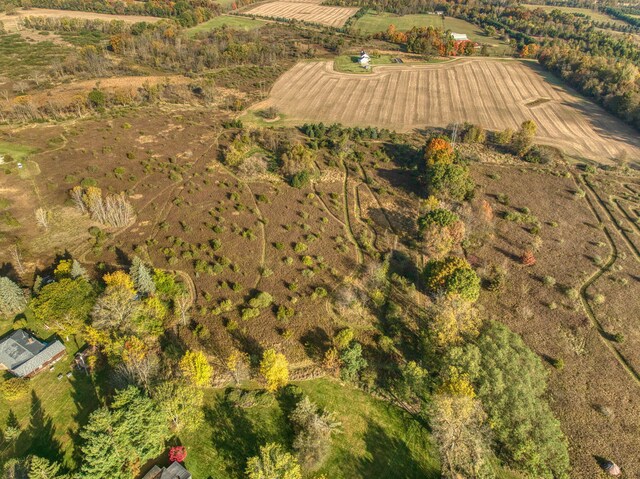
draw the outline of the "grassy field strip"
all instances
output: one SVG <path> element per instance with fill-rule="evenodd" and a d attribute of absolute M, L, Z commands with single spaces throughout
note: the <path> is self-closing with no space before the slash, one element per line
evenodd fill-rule
<path fill-rule="evenodd" d="M 200 33 L 210 31 L 214 29 L 221 28 L 225 26 L 229 28 L 248 31 L 260 28 L 268 23 L 267 21 L 255 19 L 234 15 L 221 15 L 186 30 L 187 35 L 193 37 Z"/>
<path fill-rule="evenodd" d="M 354 244 L 356 253 L 356 261 L 360 266 L 363 262 L 364 256 L 360 245 L 356 239 L 354 234 L 348 205 L 349 201 L 348 188 L 348 182 L 349 178 L 348 173 L 348 169 L 343 160 L 341 164 L 344 173 L 343 186 L 343 198 L 344 220 L 349 240 Z"/>

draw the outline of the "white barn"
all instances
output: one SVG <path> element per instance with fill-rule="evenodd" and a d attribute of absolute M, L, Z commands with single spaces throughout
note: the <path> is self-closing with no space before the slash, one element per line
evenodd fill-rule
<path fill-rule="evenodd" d="M 370 62 L 370 58 L 368 54 L 366 52 L 362 51 L 359 60 L 359 64 L 364 67 L 368 66 Z"/>
<path fill-rule="evenodd" d="M 467 36 L 467 34 L 456 33 L 452 32 L 451 35 L 452 36 L 454 41 L 467 41 L 469 40 Z"/>

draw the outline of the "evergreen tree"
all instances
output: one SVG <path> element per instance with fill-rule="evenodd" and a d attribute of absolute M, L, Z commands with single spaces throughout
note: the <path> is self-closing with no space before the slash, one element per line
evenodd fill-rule
<path fill-rule="evenodd" d="M 12 316 L 22 311 L 26 306 L 26 301 L 23 293 L 20 287 L 10 279 L 6 277 L 0 277 L 0 315 L 5 316 Z"/>
<path fill-rule="evenodd" d="M 155 293 L 156 288 L 150 268 L 145 265 L 139 257 L 135 256 L 130 269 L 130 275 L 134 282 L 136 289 L 139 293 L 148 295 Z"/>
<path fill-rule="evenodd" d="M 81 277 L 86 279 L 87 278 L 87 274 L 86 270 L 78 261 L 74 259 L 72 262 L 70 273 L 70 276 L 75 279 Z"/>
<path fill-rule="evenodd" d="M 44 458 L 32 455 L 28 462 L 29 464 L 28 479 L 62 479 L 63 476 L 59 474 L 60 468 L 60 464 L 56 462 L 51 462 Z"/>
<path fill-rule="evenodd" d="M 166 417 L 158 409 L 154 401 L 132 386 L 117 393 L 109 409 L 103 407 L 92 413 L 87 424 L 81 433 L 84 443 L 81 450 L 84 460 L 79 473 L 79 477 L 96 479 L 105 478 L 130 478 L 135 466 L 159 455 L 164 448 L 164 443 L 169 434 Z"/>

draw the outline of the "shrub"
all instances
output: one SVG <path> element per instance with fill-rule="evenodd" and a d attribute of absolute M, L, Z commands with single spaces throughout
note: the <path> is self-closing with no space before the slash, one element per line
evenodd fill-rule
<path fill-rule="evenodd" d="M 278 308 L 276 317 L 280 321 L 286 321 L 292 317 L 293 317 L 294 313 L 294 309 L 281 304 Z"/>
<path fill-rule="evenodd" d="M 355 342 L 350 346 L 343 350 L 340 355 L 340 359 L 342 364 L 341 373 L 341 379 L 348 381 L 355 381 L 363 369 L 367 367 L 368 363 L 362 356 L 362 347 L 360 343 Z"/>
<path fill-rule="evenodd" d="M 546 286 L 551 287 L 555 286 L 556 282 L 556 279 L 552 276 L 548 276 L 548 275 L 543 277 L 543 284 Z"/>
<path fill-rule="evenodd" d="M 522 253 L 520 260 L 521 258 L 521 263 L 526 266 L 530 266 L 535 265 L 536 261 L 536 259 L 533 254 L 530 250 L 527 250 Z"/>
<path fill-rule="evenodd" d="M 249 305 L 253 308 L 257 308 L 262 309 L 269 307 L 272 303 L 273 299 L 272 295 L 266 292 L 259 292 L 256 296 L 249 301 Z"/>
<path fill-rule="evenodd" d="M 353 340 L 355 335 L 353 330 L 349 328 L 346 328 L 339 331 L 334 337 L 333 342 L 336 348 L 340 351 L 345 350 L 350 345 Z"/>
<path fill-rule="evenodd" d="M 5 400 L 11 401 L 23 398 L 27 394 L 30 389 L 29 381 L 26 379 L 14 377 L 15 378 L 10 378 L 1 383 L 0 384 L 0 393 Z"/>
<path fill-rule="evenodd" d="M 259 316 L 261 311 L 257 308 L 244 308 L 242 311 L 241 316 L 242 320 L 247 320 L 252 319 Z"/>

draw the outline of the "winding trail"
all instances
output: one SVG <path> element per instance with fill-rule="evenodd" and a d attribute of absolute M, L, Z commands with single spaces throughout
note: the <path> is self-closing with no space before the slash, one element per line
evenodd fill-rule
<path fill-rule="evenodd" d="M 346 231 L 349 237 L 349 239 L 354 245 L 356 253 L 356 260 L 359 265 L 363 264 L 364 259 L 364 255 L 360 245 L 356 240 L 350 216 L 350 213 L 348 205 L 349 201 L 348 184 L 349 177 L 348 176 L 348 169 L 344 161 L 340 161 L 344 172 L 343 187 L 343 191 L 344 199 L 343 197 L 344 220 L 346 227 Z"/>
<path fill-rule="evenodd" d="M 601 324 L 588 300 L 587 290 L 606 272 L 608 272 L 618 258 L 618 248 L 606 224 L 603 229 L 610 246 L 610 254 L 606 263 L 589 277 L 582 285 L 579 290 L 581 303 L 583 308 L 589 319 L 598 332 L 598 336 L 614 357 L 623 368 L 635 382 L 640 387 L 640 374 L 629 362 L 626 358 L 615 346 L 609 335 Z M 581 184 L 585 185 L 604 209 L 612 220 L 614 227 L 619 230 L 611 214 L 604 205 L 593 189 L 582 180 L 573 175 L 572 176 L 577 187 Z M 599 223 L 604 225 L 603 219 L 594 205 L 590 195 L 586 195 L 585 198 L 589 208 Z"/>

